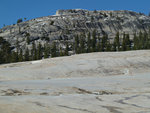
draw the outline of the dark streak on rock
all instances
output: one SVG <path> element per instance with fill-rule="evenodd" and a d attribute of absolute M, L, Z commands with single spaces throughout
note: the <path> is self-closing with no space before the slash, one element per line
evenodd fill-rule
<path fill-rule="evenodd" d="M 102 106 L 102 107 L 107 109 L 108 110 L 112 113 L 123 113 L 115 109 L 120 109 L 122 108 L 111 106 Z"/>
<path fill-rule="evenodd" d="M 99 101 L 104 101 L 98 97 L 95 98 Z"/>
<path fill-rule="evenodd" d="M 114 93 L 107 91 L 103 90 L 95 92 L 90 91 L 83 89 L 75 87 L 73 87 L 74 91 L 75 89 L 77 93 L 82 94 L 88 94 L 101 95 L 110 95 L 114 94 Z"/>
<path fill-rule="evenodd" d="M 82 94 L 91 94 L 93 93 L 87 90 L 75 87 L 73 87 L 74 91 L 75 89 L 77 93 Z"/>
<path fill-rule="evenodd" d="M 128 100 L 129 100 L 136 97 L 141 96 L 139 95 L 135 95 L 130 97 L 125 97 L 124 99 L 120 99 L 120 100 L 114 102 L 116 102 L 122 104 L 130 105 L 135 107 L 142 108 L 144 107 L 140 106 L 139 106 L 135 104 L 130 104 L 123 101 Z"/>
<path fill-rule="evenodd" d="M 38 106 L 43 107 L 47 107 L 42 104 L 43 103 L 38 102 L 31 102 L 37 105 Z"/>
<path fill-rule="evenodd" d="M 86 109 L 76 108 L 71 107 L 62 105 L 57 105 L 60 107 L 66 108 L 74 110 L 82 111 L 90 113 L 95 113 L 97 112 L 90 111 Z"/>

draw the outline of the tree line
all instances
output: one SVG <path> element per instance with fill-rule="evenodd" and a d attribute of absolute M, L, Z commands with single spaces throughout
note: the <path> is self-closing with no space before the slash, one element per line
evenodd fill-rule
<path fill-rule="evenodd" d="M 105 34 L 101 37 L 100 35 L 96 35 L 96 31 L 93 31 L 91 34 L 90 31 L 86 37 L 85 34 L 77 35 L 75 38 L 75 53 L 77 54 L 84 53 L 97 52 L 101 52 L 110 51 L 108 52 L 115 51 L 122 51 L 137 50 L 146 49 L 150 49 L 150 32 L 148 33 L 144 32 L 143 34 L 142 32 L 138 33 L 138 36 L 135 32 L 133 39 L 131 39 L 129 34 L 125 34 L 124 32 L 122 37 L 121 38 L 119 32 L 117 32 L 115 37 L 113 41 L 112 41 L 109 39 L 107 34 Z"/>
<path fill-rule="evenodd" d="M 43 58 L 55 57 L 62 56 L 68 56 L 69 47 L 67 42 L 66 41 L 65 46 L 67 48 L 63 49 L 58 49 L 56 42 L 53 42 L 52 45 L 48 44 L 49 43 L 44 44 L 44 46 L 39 42 L 37 46 L 34 41 L 33 43 L 32 41 L 32 48 L 29 49 L 27 46 L 26 49 L 24 51 L 20 48 L 18 40 L 16 42 L 16 47 L 11 47 L 11 44 L 3 38 L 1 36 L 0 38 L 0 64 L 8 63 L 21 62 L 26 61 L 39 60 Z M 15 48 L 15 52 L 14 50 Z"/>
<path fill-rule="evenodd" d="M 107 52 L 116 51 L 126 51 L 133 50 L 150 49 L 150 31 L 149 33 L 143 32 L 145 33 L 139 32 L 137 35 L 135 32 L 133 39 L 131 39 L 129 34 L 124 33 L 122 37 L 121 36 L 119 32 L 117 32 L 115 38 L 114 36 L 114 40 L 111 40 L 109 39 L 107 34 L 106 33 L 101 36 L 98 34 L 96 30 L 93 30 L 93 32 L 84 33 L 78 34 L 74 37 L 74 41 L 73 42 L 65 41 L 64 46 L 63 48 L 59 46 L 59 42 L 55 42 L 55 40 L 52 44 L 46 43 L 43 46 L 40 42 L 37 44 L 35 44 L 34 40 L 32 43 L 32 48 L 29 49 L 28 47 L 23 51 L 20 47 L 18 40 L 16 42 L 16 48 L 15 52 L 13 47 L 11 47 L 11 44 L 1 37 L 0 38 L 0 64 L 6 63 L 19 62 L 25 61 L 40 60 L 40 59 L 53 57 L 66 56 L 70 55 L 70 53 L 68 52 L 72 51 L 74 55 L 75 54 L 87 53 L 96 52 L 102 52 L 109 51 Z M 28 45 L 30 42 L 31 44 L 30 40 L 27 40 Z"/>

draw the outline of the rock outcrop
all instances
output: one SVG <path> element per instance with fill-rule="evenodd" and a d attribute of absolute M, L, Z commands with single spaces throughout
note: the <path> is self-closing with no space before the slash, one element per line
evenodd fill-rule
<path fill-rule="evenodd" d="M 73 39 L 75 34 L 79 34 L 83 32 L 90 32 L 96 29 L 98 34 L 104 35 L 102 34 L 107 33 L 109 38 L 113 39 L 117 31 L 118 32 L 119 31 L 121 36 L 124 32 L 127 33 L 132 37 L 134 32 L 148 32 L 150 27 L 150 17 L 143 14 L 130 11 L 123 10 L 119 11 L 91 11 L 79 9 L 73 9 L 75 10 L 70 9 L 72 10 L 57 10 L 56 15 L 44 17 L 36 18 L 28 21 L 22 22 L 17 24 L 4 27 L 0 30 L 0 37 L 4 38 L 11 43 L 11 45 L 15 47 L 16 45 L 16 40 L 18 40 L 21 48 L 24 49 L 26 46 L 31 47 L 31 43 L 27 45 L 26 41 L 27 37 L 29 38 L 31 42 L 34 41 L 37 43 L 40 42 L 43 44 L 47 42 L 50 43 L 54 40 L 71 40 Z"/>

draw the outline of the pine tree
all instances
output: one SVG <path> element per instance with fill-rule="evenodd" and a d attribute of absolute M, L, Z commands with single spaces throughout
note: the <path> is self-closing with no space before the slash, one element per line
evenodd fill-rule
<path fill-rule="evenodd" d="M 37 45 L 33 43 L 32 47 L 33 45 L 33 58 L 34 60 L 38 60 L 39 55 L 38 57 L 39 52 L 38 54 L 39 50 L 40 52 L 39 48 L 39 45 L 35 46 Z"/>
<path fill-rule="evenodd" d="M 51 48 L 51 57 L 57 57 L 58 55 L 57 54 L 57 50 L 56 43 L 54 41 Z"/>
<path fill-rule="evenodd" d="M 150 27 L 148 33 L 148 37 L 150 40 Z"/>
<path fill-rule="evenodd" d="M 117 51 L 117 48 L 116 50 L 117 46 L 116 43 L 113 43 L 113 46 L 112 51 Z"/>
<path fill-rule="evenodd" d="M 148 49 L 150 49 L 150 29 L 149 27 L 148 38 Z"/>
<path fill-rule="evenodd" d="M 88 35 L 87 44 L 87 53 L 91 52 L 91 35 L 89 31 Z"/>
<path fill-rule="evenodd" d="M 66 46 L 64 55 L 67 56 L 69 55 L 68 51 L 69 51 L 68 41 L 67 43 L 66 41 Z"/>
<path fill-rule="evenodd" d="M 118 31 L 115 37 L 114 42 L 115 44 L 113 45 L 116 45 L 116 48 L 118 52 L 120 49 L 120 40 L 119 33 Z"/>
<path fill-rule="evenodd" d="M 1 50 L 0 51 L 0 64 L 4 63 L 3 54 Z"/>
<path fill-rule="evenodd" d="M 26 33 L 26 43 L 29 44 L 30 44 L 30 34 L 28 33 Z"/>
<path fill-rule="evenodd" d="M 92 33 L 92 48 L 93 52 L 96 52 L 96 42 L 97 38 L 96 35 L 96 31 L 95 29 Z"/>
<path fill-rule="evenodd" d="M 18 62 L 17 56 L 18 56 L 16 52 L 13 51 L 11 55 L 11 62 Z"/>
<path fill-rule="evenodd" d="M 50 49 L 47 43 L 45 44 L 44 45 L 44 58 L 48 58 L 50 53 Z"/>
<path fill-rule="evenodd" d="M 35 42 L 32 42 L 31 57 L 32 60 L 37 60 L 37 51 L 36 47 Z"/>
<path fill-rule="evenodd" d="M 22 18 L 21 18 L 17 20 L 17 24 L 21 23 L 22 22 L 23 22 Z"/>
<path fill-rule="evenodd" d="M 129 34 L 127 34 L 126 37 L 125 41 L 126 39 L 126 42 L 127 50 L 131 50 L 131 42 Z"/>
<path fill-rule="evenodd" d="M 138 38 L 136 34 L 137 33 L 134 33 L 133 44 L 133 50 L 137 50 L 138 48 Z"/>
<path fill-rule="evenodd" d="M 30 49 L 26 48 L 24 57 L 26 57 L 24 59 L 26 60 L 24 61 L 29 61 L 30 59 L 29 50 Z"/>
<path fill-rule="evenodd" d="M 23 60 L 23 53 L 22 49 L 20 49 L 19 56 L 19 62 L 22 62 Z"/>
<path fill-rule="evenodd" d="M 126 43 L 126 34 L 124 32 L 123 36 L 122 47 L 122 51 L 126 51 L 127 50 Z"/>
<path fill-rule="evenodd" d="M 28 36 L 26 40 L 27 44 L 30 44 L 30 38 Z"/>
<path fill-rule="evenodd" d="M 77 34 L 75 37 L 75 53 L 78 54 L 79 52 L 79 36 Z"/>
<path fill-rule="evenodd" d="M 11 54 L 11 47 L 10 43 L 6 41 L 6 40 L 1 37 L 0 38 L 1 52 L 3 59 L 2 57 L 3 61 L 1 62 L 6 63 L 10 63 L 11 61 L 11 56 L 10 58 Z"/>
<path fill-rule="evenodd" d="M 142 41 L 143 45 L 143 49 L 147 49 L 148 47 L 148 35 L 145 31 L 143 35 L 143 36 L 142 40 L 143 39 Z"/>
<path fill-rule="evenodd" d="M 37 58 L 38 60 L 42 59 L 42 46 L 40 42 L 39 42 L 37 50 Z"/>
<path fill-rule="evenodd" d="M 143 42 L 141 41 L 143 37 L 143 34 L 140 30 L 138 38 L 138 49 L 142 49 L 143 48 L 142 45 Z"/>
<path fill-rule="evenodd" d="M 79 40 L 80 45 L 80 49 L 79 53 L 85 53 L 85 36 L 86 38 L 85 34 L 81 34 L 80 37 L 80 42 Z"/>
<path fill-rule="evenodd" d="M 111 51 L 112 48 L 112 44 L 111 46 L 110 41 L 107 41 L 106 50 L 107 51 Z"/>
<path fill-rule="evenodd" d="M 104 34 L 102 38 L 101 46 L 101 50 L 104 51 L 105 51 L 107 44 L 108 39 L 108 35 L 106 34 Z"/>
<path fill-rule="evenodd" d="M 131 44 L 132 44 L 130 39 L 129 34 L 125 34 L 125 32 L 123 36 L 122 49 L 124 51 L 131 50 Z"/>

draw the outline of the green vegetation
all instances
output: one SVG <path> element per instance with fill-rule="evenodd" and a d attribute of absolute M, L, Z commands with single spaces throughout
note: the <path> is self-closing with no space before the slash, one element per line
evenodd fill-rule
<path fill-rule="evenodd" d="M 22 22 L 23 22 L 22 18 L 21 18 L 17 20 L 17 24 L 21 23 Z"/>
<path fill-rule="evenodd" d="M 35 42 L 30 40 L 30 34 L 26 34 L 27 39 L 26 42 L 28 44 L 32 43 L 32 45 L 30 48 L 26 47 L 24 51 L 20 47 L 18 39 L 17 39 L 16 43 L 16 47 L 11 47 L 11 44 L 1 37 L 0 38 L 0 64 L 6 63 L 17 62 L 27 61 L 34 60 L 39 60 L 43 58 L 55 57 L 64 56 L 69 56 L 70 54 L 69 50 L 70 51 L 73 51 L 74 54 L 88 53 L 93 52 L 101 52 L 110 51 L 108 52 L 115 51 L 126 51 L 133 50 L 150 49 L 150 29 L 148 33 L 144 32 L 143 34 L 142 32 L 136 33 L 135 32 L 134 37 L 131 41 L 129 34 L 123 33 L 122 35 L 118 32 L 117 31 L 115 38 L 114 36 L 114 40 L 110 40 L 107 34 L 105 33 L 102 35 L 101 35 L 95 30 L 92 32 L 78 34 L 74 37 L 74 41 L 72 42 L 67 41 L 69 40 L 65 40 L 64 43 L 60 43 L 64 46 L 60 46 L 60 44 L 59 42 L 53 41 L 50 45 L 48 42 L 43 45 L 41 43 L 35 44 Z"/>

